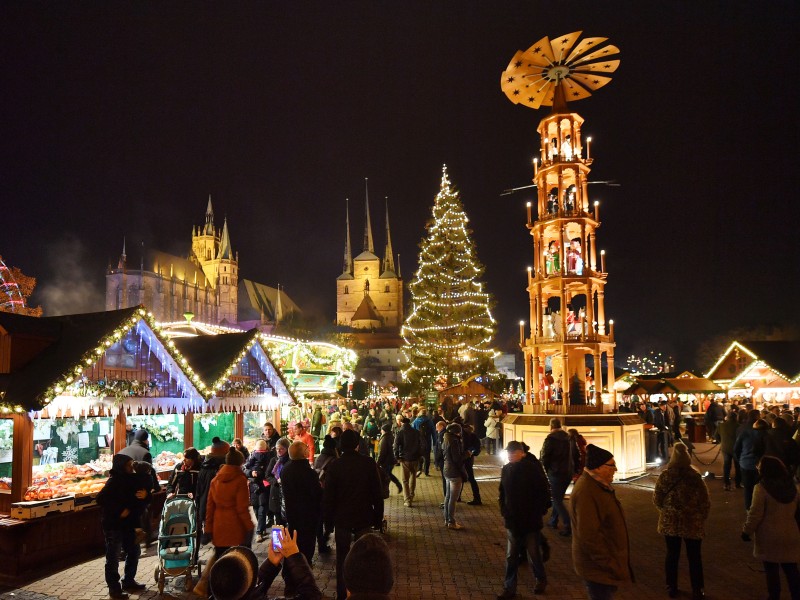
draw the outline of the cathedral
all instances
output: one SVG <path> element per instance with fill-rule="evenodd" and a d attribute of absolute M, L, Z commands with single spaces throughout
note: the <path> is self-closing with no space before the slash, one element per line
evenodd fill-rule
<path fill-rule="evenodd" d="M 369 209 L 369 201 L 367 197 L 366 204 L 363 251 L 353 259 L 350 234 L 349 213 L 349 204 L 346 216 L 346 233 L 343 272 L 337 277 L 337 309 L 336 324 L 345 327 L 360 331 L 384 330 L 390 332 L 398 332 L 403 320 L 403 283 L 393 255 L 389 225 L 388 204 L 386 210 L 386 242 L 383 259 L 375 255 Z"/>
<path fill-rule="evenodd" d="M 173 322 L 184 318 L 185 313 L 192 313 L 196 320 L 203 323 L 266 329 L 291 312 L 300 312 L 299 307 L 281 290 L 245 279 L 239 279 L 239 256 L 233 252 L 226 218 L 220 231 L 215 225 L 212 204 L 209 196 L 204 225 L 192 228 L 191 249 L 186 258 L 157 251 L 143 251 L 138 268 L 129 264 L 124 244 L 116 269 L 109 266 L 106 275 L 106 310 L 120 309 L 143 304 L 154 314 L 156 321 Z"/>

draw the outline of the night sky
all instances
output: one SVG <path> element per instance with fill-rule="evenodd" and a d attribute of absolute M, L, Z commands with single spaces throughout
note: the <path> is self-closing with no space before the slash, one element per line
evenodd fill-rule
<path fill-rule="evenodd" d="M 593 180 L 617 180 L 621 187 L 590 186 L 592 198 L 602 202 L 598 246 L 607 250 L 606 315 L 615 320 L 619 355 L 653 346 L 676 354 L 681 365 L 693 366 L 694 349 L 704 340 L 738 327 L 769 323 L 797 326 L 798 266 L 798 32 L 800 10 L 796 1 L 726 2 L 485 2 L 439 0 L 414 2 L 3 3 L 0 7 L 0 192 L 3 226 L 0 255 L 40 281 L 35 300 L 50 314 L 103 309 L 104 267 L 117 259 L 126 235 L 129 264 L 138 265 L 141 245 L 186 255 L 192 226 L 201 224 L 210 192 L 219 224 L 227 214 L 233 248 L 240 253 L 241 276 L 272 285 L 281 284 L 299 305 L 332 321 L 335 315 L 335 279 L 342 269 L 345 198 L 350 198 L 353 243 L 358 252 L 363 234 L 364 177 L 368 177 L 376 248 L 383 250 L 384 196 L 389 198 L 393 242 L 406 282 L 415 272 L 417 252 L 445 162 L 464 203 L 500 325 L 498 347 L 512 350 L 528 305 L 524 287 L 533 249 L 523 221 L 532 189 L 501 197 L 503 189 L 529 184 L 539 142 L 535 126 L 548 112 L 513 105 L 499 89 L 500 74 L 514 54 L 541 38 L 583 30 L 585 36 L 604 36 L 621 49 L 621 64 L 609 85 L 572 107 L 585 118 L 584 136 L 592 136 Z"/>

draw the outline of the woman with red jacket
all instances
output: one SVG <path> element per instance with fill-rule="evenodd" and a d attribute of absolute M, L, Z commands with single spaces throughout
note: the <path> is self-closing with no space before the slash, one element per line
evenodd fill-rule
<path fill-rule="evenodd" d="M 250 514 L 250 496 L 247 478 L 241 469 L 245 459 L 237 449 L 231 448 L 226 455 L 225 462 L 211 482 L 206 509 L 205 532 L 210 533 L 215 547 L 215 556 L 219 557 L 229 548 L 235 546 L 251 546 L 254 526 Z"/>

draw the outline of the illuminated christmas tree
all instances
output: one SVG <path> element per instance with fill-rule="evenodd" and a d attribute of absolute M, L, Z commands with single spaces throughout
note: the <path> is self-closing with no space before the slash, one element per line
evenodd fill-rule
<path fill-rule="evenodd" d="M 483 268 L 477 259 L 474 245 L 467 224 L 468 220 L 456 190 L 452 188 L 445 165 L 442 176 L 441 187 L 433 205 L 433 218 L 426 224 L 427 236 L 420 244 L 419 265 L 414 278 L 409 286 L 412 302 L 412 310 L 401 331 L 406 343 L 404 353 L 409 366 L 402 375 L 423 389 L 432 389 L 436 381 L 439 386 L 455 383 L 477 373 L 484 373 L 491 369 L 494 353 L 491 343 L 495 330 L 495 322 L 490 311 L 490 295 L 483 290 L 483 283 L 476 280 L 483 274 Z"/>

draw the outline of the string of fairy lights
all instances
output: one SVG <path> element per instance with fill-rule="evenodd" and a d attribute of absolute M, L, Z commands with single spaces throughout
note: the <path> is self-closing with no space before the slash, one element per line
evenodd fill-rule
<path fill-rule="evenodd" d="M 496 324 L 490 309 L 491 296 L 483 290 L 483 283 L 474 280 L 484 272 L 475 255 L 474 245 L 467 227 L 468 220 L 458 194 L 451 186 L 446 167 L 444 165 L 439 193 L 435 198 L 432 214 L 433 218 L 426 227 L 428 236 L 422 241 L 417 271 L 409 287 L 412 303 L 412 310 L 401 330 L 405 342 L 404 355 L 410 367 L 402 372 L 404 379 L 425 373 L 439 376 L 452 368 L 450 375 L 459 378 L 474 374 L 480 360 L 497 354 L 491 346 Z"/>

